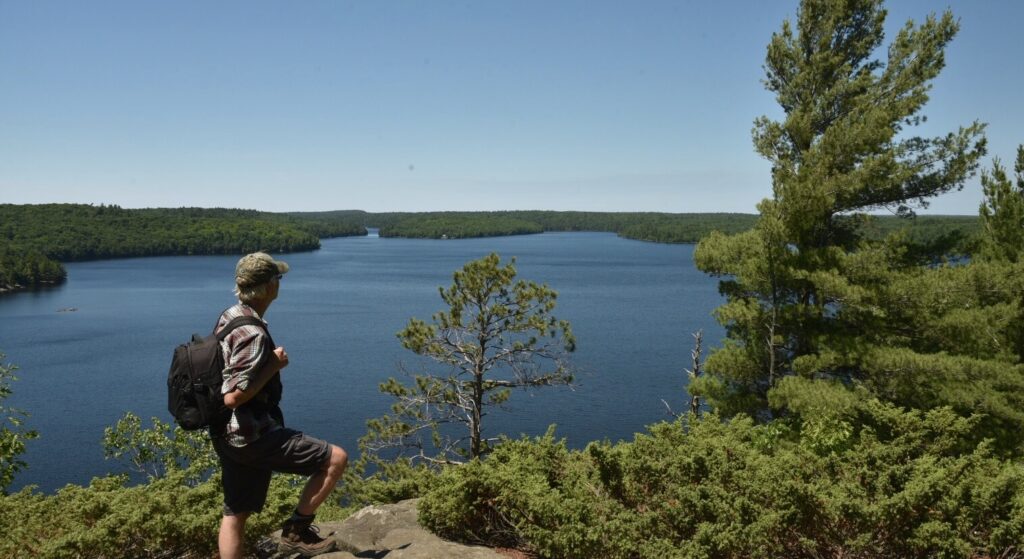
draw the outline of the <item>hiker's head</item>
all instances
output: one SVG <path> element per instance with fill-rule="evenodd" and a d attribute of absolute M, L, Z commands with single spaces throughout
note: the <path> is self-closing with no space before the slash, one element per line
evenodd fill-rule
<path fill-rule="evenodd" d="M 241 258 L 236 267 L 235 286 L 235 293 L 243 303 L 248 303 L 265 298 L 277 287 L 282 275 L 289 271 L 288 263 L 273 260 L 271 256 L 263 252 L 255 252 Z"/>

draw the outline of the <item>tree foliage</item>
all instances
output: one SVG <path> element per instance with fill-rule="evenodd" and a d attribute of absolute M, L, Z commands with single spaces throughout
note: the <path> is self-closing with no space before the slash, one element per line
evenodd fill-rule
<path fill-rule="evenodd" d="M 380 235 L 386 237 L 440 238 L 460 238 L 549 232 L 580 231 L 614 232 L 625 238 L 664 243 L 696 243 L 715 230 L 729 235 L 749 230 L 759 217 L 755 214 L 721 213 L 594 212 L 515 211 L 489 212 L 364 213 L 360 216 L 368 226 L 380 227 Z M 932 243 L 941 240 L 964 251 L 969 250 L 968 242 L 979 228 L 977 217 L 951 216 L 921 216 L 915 219 L 901 219 L 891 216 L 875 216 L 864 227 L 865 237 L 879 239 L 894 231 L 906 229 L 914 240 L 924 243 Z"/>
<path fill-rule="evenodd" d="M 1017 158 L 1014 166 L 1015 180 L 1011 181 L 998 159 L 994 160 L 991 172 L 982 172 L 981 179 L 984 199 L 979 209 L 982 225 L 981 245 L 978 256 L 983 259 L 1015 263 L 1021 261 L 1024 253 L 1024 145 L 1019 145 L 1017 152 Z"/>
<path fill-rule="evenodd" d="M 397 398 L 390 415 L 369 422 L 370 432 L 365 442 L 370 451 L 390 447 L 414 448 L 420 458 L 433 459 L 434 448 L 444 461 L 460 457 L 477 457 L 488 450 L 493 439 L 485 436 L 483 426 L 486 406 L 501 406 L 508 400 L 513 389 L 569 384 L 573 379 L 565 355 L 576 347 L 569 323 L 553 316 L 557 294 L 547 286 L 516 278 L 514 260 L 502 266 L 498 254 L 492 254 L 470 263 L 454 273 L 452 286 L 438 289 L 447 309 L 434 313 L 431 324 L 413 317 L 398 336 L 404 347 L 435 362 L 443 369 L 441 373 L 413 375 L 413 384 L 406 385 L 393 378 L 381 385 L 381 390 Z"/>
<path fill-rule="evenodd" d="M 261 250 L 288 252 L 319 248 L 319 237 L 366 234 L 362 225 L 345 215 L 330 219 L 317 216 L 301 217 L 248 210 L 186 208 L 168 209 L 123 209 L 118 206 L 67 204 L 18 205 L 0 204 L 0 289 L 18 286 L 28 287 L 61 281 L 67 275 L 58 262 L 143 256 L 210 254 L 239 254 Z"/>
<path fill-rule="evenodd" d="M 144 484 L 130 485 L 123 476 L 95 477 L 88 486 L 67 485 L 52 495 L 41 494 L 28 487 L 8 496 L 0 497 L 0 557 L 66 559 L 85 557 L 100 559 L 124 558 L 208 557 L 216 554 L 217 533 L 222 510 L 223 497 L 219 472 L 196 486 L 190 483 L 184 470 L 171 470 L 167 475 Z M 251 517 L 247 525 L 249 552 L 254 555 L 255 545 L 261 537 L 270 534 L 291 514 L 301 488 L 283 477 L 275 477 L 272 481 L 264 511 Z"/>
<path fill-rule="evenodd" d="M 977 418 L 963 418 L 948 409 L 908 412 L 871 398 L 847 399 L 841 415 L 808 414 L 760 425 L 741 415 L 726 423 L 714 415 L 657 424 L 627 443 L 593 442 L 583 451 L 571 451 L 550 432 L 545 437 L 505 441 L 484 459 L 445 471 L 420 504 L 420 521 L 442 535 L 468 542 L 520 547 L 545 558 L 588 557 L 623 559 L 788 557 L 809 558 L 1012 557 L 1024 537 L 1024 467 L 998 458 L 987 445 L 976 445 Z"/>
<path fill-rule="evenodd" d="M 106 458 L 119 460 L 126 464 L 130 471 L 143 475 L 150 481 L 166 477 L 169 473 L 179 471 L 184 472 L 183 479 L 190 485 L 196 485 L 208 479 L 217 462 L 208 434 L 204 430 L 186 431 L 178 426 L 173 426 L 153 416 L 150 429 L 144 428 L 140 417 L 128 411 L 116 424 L 105 429 L 102 444 Z"/>
<path fill-rule="evenodd" d="M 0 291 L 16 286 L 29 287 L 37 287 L 59 283 L 66 279 L 66 271 L 57 261 L 47 257 L 39 251 L 9 244 L 0 240 Z"/>
<path fill-rule="evenodd" d="M 756 219 L 755 215 L 714 213 L 702 214 L 680 214 L 637 212 L 522 211 L 496 211 L 486 212 L 372 213 L 364 216 L 368 225 L 380 227 L 381 236 L 389 237 L 452 238 L 482 237 L 500 235 L 528 234 L 544 232 L 583 231 L 614 232 L 623 237 L 649 241 L 678 243 L 695 242 L 714 229 L 732 232 L 745 230 Z"/>
<path fill-rule="evenodd" d="M 200 254 L 238 254 L 260 250 L 286 252 L 318 248 L 320 238 L 366 234 L 365 226 L 378 226 L 382 237 L 441 238 L 461 238 L 538 233 L 544 231 L 609 231 L 627 238 L 657 242 L 694 243 L 712 231 L 734 234 L 748 229 L 758 216 L 747 214 L 685 214 L 529 211 L 476 212 L 371 213 L 355 210 L 312 212 L 271 213 L 248 210 L 187 208 L 128 210 L 118 207 L 65 204 L 27 205 L 0 204 L 0 290 L 58 284 L 67 277 L 61 261 L 148 256 Z M 912 224 L 913 234 L 928 241 L 938 238 L 962 245 L 978 227 L 976 218 L 965 219 L 952 216 L 928 216 Z M 879 218 L 869 234 L 878 235 L 903 225 L 893 218 Z"/>
<path fill-rule="evenodd" d="M 150 427 L 144 427 L 140 418 L 127 412 L 115 425 L 106 429 L 103 444 L 105 457 L 122 461 L 127 471 L 95 478 L 86 486 L 68 485 L 49 495 L 40 493 L 30 486 L 10 495 L 0 495 L 0 558 L 123 558 L 209 557 L 215 553 L 223 500 L 220 473 L 213 448 L 204 432 L 185 432 L 152 417 Z M 246 531 L 249 556 L 255 556 L 257 544 L 276 529 L 292 512 L 306 478 L 277 474 L 272 479 L 264 511 L 249 518 Z M 340 509 L 335 498 L 321 506 L 319 517 L 325 520 L 344 518 L 351 510 Z M 361 494 L 387 494 L 389 483 L 375 483 L 369 490 L 360 484 Z M 132 473 L 145 475 L 145 482 L 133 483 Z"/>
<path fill-rule="evenodd" d="M 455 239 L 459 238 L 482 237 L 541 233 L 544 229 L 537 223 L 505 216 L 470 215 L 448 214 L 436 214 L 412 215 L 386 228 L 380 229 L 380 237 L 410 237 Z"/>
<path fill-rule="evenodd" d="M 28 416 L 27 412 L 4 405 L 4 401 L 13 393 L 10 382 L 17 380 L 13 373 L 18 368 L 12 364 L 3 362 L 5 355 L 0 352 L 0 494 L 4 494 L 18 472 L 23 470 L 27 465 L 19 456 L 26 451 L 26 442 L 38 437 L 38 432 L 25 428 L 24 421 Z"/>
<path fill-rule="evenodd" d="M 760 218 L 752 230 L 734 235 L 714 233 L 699 244 L 694 256 L 699 269 L 723 278 L 719 288 L 728 300 L 715 314 L 727 330 L 727 342 L 707 358 L 706 373 L 690 387 L 728 416 L 743 411 L 763 420 L 779 413 L 769 404 L 770 393 L 787 376 L 818 380 L 833 388 L 863 384 L 886 400 L 923 409 L 947 405 L 966 415 L 984 409 L 1004 451 L 1017 444 L 1024 417 L 1017 412 L 1024 383 L 1014 342 L 1016 325 L 1000 315 L 1018 316 L 1012 295 L 1018 283 L 1007 271 L 964 266 L 949 254 L 950 242 L 917 243 L 906 233 L 894 233 L 879 240 L 868 235 L 873 220 L 861 212 L 886 207 L 909 217 L 932 197 L 962 187 L 985 151 L 982 124 L 975 123 L 938 138 L 913 137 L 910 133 L 921 121 L 931 82 L 944 66 L 944 50 L 959 26 L 950 12 L 903 26 L 886 48 L 884 61 L 873 58 L 882 46 L 885 11 L 878 0 L 804 0 L 794 25 L 787 20 L 768 45 L 765 83 L 786 114 L 782 122 L 760 117 L 754 127 L 754 147 L 772 163 L 773 197 L 759 203 Z M 979 291 L 972 289 L 987 281 L 989 286 Z"/>

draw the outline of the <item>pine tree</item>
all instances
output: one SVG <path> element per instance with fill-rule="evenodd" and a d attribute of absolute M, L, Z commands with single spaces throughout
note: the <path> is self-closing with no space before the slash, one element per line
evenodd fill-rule
<path fill-rule="evenodd" d="M 767 46 L 765 83 L 785 112 L 784 120 L 756 119 L 753 134 L 756 151 L 772 162 L 772 197 L 759 203 L 760 218 L 753 230 L 736 235 L 713 234 L 699 244 L 694 257 L 699 269 L 723 278 L 720 289 L 728 301 L 715 314 L 727 328 L 727 341 L 707 358 L 705 374 L 690 387 L 726 414 L 745 412 L 765 419 L 774 416 L 772 405 L 785 406 L 784 398 L 770 402 L 772 390 L 793 377 L 829 381 L 829 387 L 864 383 L 884 398 L 899 402 L 911 391 L 906 386 L 934 365 L 933 361 L 956 349 L 914 331 L 917 322 L 906 323 L 907 297 L 918 301 L 932 293 L 920 285 L 927 270 L 911 253 L 907 238 L 898 234 L 873 244 L 862 236 L 867 211 L 884 208 L 909 217 L 930 198 L 961 187 L 974 172 L 985 151 L 984 126 L 977 122 L 940 137 L 929 138 L 910 135 L 921 122 L 931 83 L 944 66 L 944 50 L 959 28 L 951 13 L 927 17 L 920 26 L 908 21 L 888 45 L 884 61 L 873 57 L 883 48 L 885 12 L 879 0 L 806 0 L 801 3 L 795 24 L 786 21 Z M 960 377 L 969 369 L 978 377 L 992 377 L 993 372 L 973 363 L 945 364 L 949 377 Z M 901 364 L 911 362 L 914 375 L 901 375 Z M 933 395 L 924 405 L 940 404 L 945 398 Z"/>
<path fill-rule="evenodd" d="M 1024 143 L 1018 147 L 1015 165 L 1015 184 L 1007 177 L 1006 172 L 997 158 L 994 162 L 991 172 L 983 172 L 980 177 L 985 198 L 979 209 L 983 225 L 981 245 L 978 256 L 983 259 L 1019 262 L 1024 254 Z"/>
<path fill-rule="evenodd" d="M 362 442 L 367 450 L 376 451 L 389 447 L 415 448 L 417 458 L 449 463 L 464 458 L 476 458 L 488 451 L 493 440 L 486 437 L 483 425 L 486 408 L 503 405 L 510 397 L 512 389 L 571 384 L 573 379 L 566 355 L 575 349 L 575 340 L 569 323 L 553 316 L 557 293 L 546 285 L 516 279 L 515 261 L 502 265 L 497 254 L 492 254 L 471 262 L 454 273 L 452 286 L 438 290 L 448 309 L 435 313 L 431 323 L 413 318 L 398 335 L 404 347 L 435 362 L 442 370 L 414 376 L 412 385 L 405 385 L 393 378 L 380 385 L 381 390 L 397 398 L 391 414 L 368 422 L 369 432 Z"/>

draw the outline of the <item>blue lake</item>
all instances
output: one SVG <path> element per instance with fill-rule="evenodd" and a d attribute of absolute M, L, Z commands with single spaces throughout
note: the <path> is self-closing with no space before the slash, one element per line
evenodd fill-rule
<path fill-rule="evenodd" d="M 276 342 L 288 349 L 291 365 L 282 372 L 285 389 L 283 408 L 289 425 L 339 444 L 354 454 L 366 420 L 386 413 L 392 400 L 378 391 L 378 383 L 398 373 L 400 363 L 413 371 L 432 367 L 430 362 L 402 348 L 395 335 L 411 317 L 426 319 L 443 307 L 437 287 L 450 285 L 453 272 L 467 262 L 495 251 L 505 259 L 515 256 L 519 278 L 546 283 L 560 293 L 555 315 L 571 322 L 579 345 L 572 357 L 579 385 L 514 393 L 505 410 L 491 410 L 484 422 L 485 434 L 542 434 L 551 423 L 573 448 L 598 439 L 629 439 L 645 425 L 668 418 L 663 399 L 676 410 L 686 409 L 685 377 L 695 330 L 705 331 L 705 349 L 719 344 L 725 332 L 710 315 L 721 302 L 716 280 L 698 271 L 692 263 L 693 246 L 644 243 L 602 233 L 548 233 L 536 235 L 447 241 L 361 237 L 324 240 L 319 251 L 281 255 L 292 267 L 266 317 Z M 30 467 L 16 477 L 12 490 L 30 484 L 48 492 L 67 483 L 85 484 L 94 476 L 123 469 L 119 463 L 104 460 L 100 442 L 105 427 L 113 424 L 126 412 L 167 421 L 165 377 L 173 348 L 195 332 L 207 334 L 220 311 L 235 302 L 231 292 L 236 256 L 191 256 L 124 259 L 67 264 L 68 282 L 59 288 L 0 296 L 0 352 L 19 369 L 8 404 L 30 412 L 28 426 L 40 432 L 23 457 Z"/>

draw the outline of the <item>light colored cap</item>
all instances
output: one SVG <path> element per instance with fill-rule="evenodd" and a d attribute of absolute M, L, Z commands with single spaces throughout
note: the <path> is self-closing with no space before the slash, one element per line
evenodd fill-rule
<path fill-rule="evenodd" d="M 236 267 L 236 284 L 241 287 L 252 287 L 266 283 L 279 275 L 289 272 L 289 265 L 282 261 L 275 261 L 269 254 L 262 252 L 255 252 L 241 258 Z"/>

